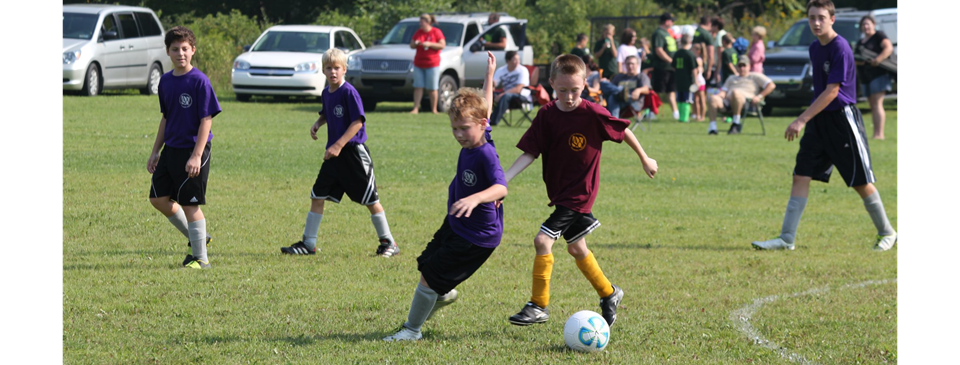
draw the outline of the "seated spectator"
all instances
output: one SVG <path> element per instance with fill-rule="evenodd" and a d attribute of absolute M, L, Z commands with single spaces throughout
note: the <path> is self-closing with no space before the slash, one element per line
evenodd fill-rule
<path fill-rule="evenodd" d="M 758 103 L 775 89 L 776 85 L 766 76 L 760 73 L 749 72 L 750 64 L 748 57 L 741 57 L 737 63 L 737 74 L 731 75 L 724 83 L 718 94 L 710 96 L 708 107 L 708 111 L 710 119 L 708 134 L 717 135 L 717 111 L 732 114 L 733 122 L 727 134 L 739 134 L 741 130 L 740 115 L 748 100 L 754 104 Z"/>
<path fill-rule="evenodd" d="M 599 66 L 594 63 L 592 55 L 589 54 L 581 57 L 588 70 L 588 74 L 586 80 L 584 89 L 581 94 L 581 98 L 593 101 L 590 97 L 590 93 L 600 93 L 604 95 L 617 94 L 623 89 L 612 83 L 608 79 L 600 77 Z"/>
<path fill-rule="evenodd" d="M 529 96 L 522 96 L 521 92 L 526 86 L 530 84 L 530 77 L 528 69 L 520 65 L 520 59 L 516 51 L 507 51 L 505 55 L 506 61 L 506 65 L 497 69 L 493 78 L 494 86 L 503 91 L 494 93 L 493 104 L 494 105 L 490 122 L 491 126 L 497 125 L 505 112 L 509 107 L 511 101 L 515 99 L 523 98 L 529 101 Z"/>
<path fill-rule="evenodd" d="M 640 110 L 644 101 L 644 95 L 649 94 L 651 89 L 651 85 L 649 77 L 640 72 L 639 58 L 636 56 L 627 56 L 624 65 L 627 72 L 615 75 L 611 82 L 619 88 L 619 92 L 612 92 L 608 94 L 604 89 L 604 96 L 607 102 L 607 109 L 613 117 L 619 117 L 621 109 L 625 107 L 631 107 L 636 111 Z"/>

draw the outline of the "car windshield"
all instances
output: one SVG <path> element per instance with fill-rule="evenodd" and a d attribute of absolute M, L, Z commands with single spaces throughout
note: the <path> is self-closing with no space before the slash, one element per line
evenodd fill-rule
<path fill-rule="evenodd" d="M 63 15 L 63 38 L 80 39 L 91 39 L 96 29 L 98 18 L 98 14 L 91 14 L 69 13 L 64 12 Z"/>
<path fill-rule="evenodd" d="M 817 39 L 812 33 L 809 26 L 809 22 L 803 21 L 794 24 L 783 36 L 778 42 L 776 46 L 782 46 L 786 47 L 795 46 L 800 46 L 807 47 Z M 860 38 L 859 23 L 856 21 L 837 20 L 834 24 L 834 30 L 848 41 L 852 48 Z"/>
<path fill-rule="evenodd" d="M 409 44 L 413 35 L 419 28 L 419 22 L 400 22 L 392 28 L 388 34 L 383 39 L 381 43 L 385 45 L 392 44 Z M 448 46 L 460 46 L 463 24 L 455 23 L 441 23 L 434 25 L 441 30 Z"/>
<path fill-rule="evenodd" d="M 268 31 L 252 48 L 252 52 L 291 52 L 314 53 L 323 53 L 330 48 L 329 33 L 298 32 L 290 31 Z"/>

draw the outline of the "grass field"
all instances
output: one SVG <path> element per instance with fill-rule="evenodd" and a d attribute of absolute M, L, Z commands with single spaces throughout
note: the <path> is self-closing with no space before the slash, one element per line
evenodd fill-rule
<path fill-rule="evenodd" d="M 876 231 L 855 192 L 835 173 L 830 184 L 813 183 L 794 252 L 756 252 L 749 242 L 778 235 L 786 204 L 797 143 L 783 140 L 783 131 L 799 111 L 783 110 L 766 119 L 767 135 L 761 137 L 756 119 L 746 119 L 743 136 L 706 136 L 706 123 L 681 124 L 671 121 L 666 109 L 648 132 L 635 131 L 643 147 L 661 166 L 656 179 L 647 179 L 629 146 L 607 143 L 603 154 L 601 188 L 593 212 L 604 225 L 586 239 L 607 276 L 626 292 L 608 349 L 595 355 L 566 350 L 561 334 L 565 318 L 582 309 L 599 311 L 597 296 L 558 241 L 552 281 L 551 321 L 537 326 L 517 327 L 506 322 L 529 299 L 534 235 L 550 212 L 537 161 L 511 183 L 505 204 L 506 226 L 503 242 L 480 272 L 460 286 L 461 300 L 426 323 L 423 342 L 391 344 L 379 341 L 404 322 L 418 276 L 415 259 L 445 217 L 446 188 L 455 173 L 458 149 L 445 116 L 405 114 L 407 104 L 389 104 L 368 115 L 367 129 L 381 200 L 403 253 L 389 260 L 375 257 L 376 237 L 366 209 L 353 203 L 328 204 L 319 235 L 320 253 L 313 257 L 283 257 L 278 248 L 299 240 L 309 205 L 309 192 L 322 160 L 325 132 L 317 142 L 308 133 L 319 106 L 314 102 L 220 102 L 224 112 L 214 119 L 214 142 L 206 214 L 213 270 L 197 271 L 178 268 L 188 250 L 185 239 L 146 201 L 150 178 L 144 167 L 160 121 L 156 97 L 109 94 L 94 98 L 63 96 L 63 361 L 70 364 L 219 363 L 456 363 L 501 364 L 544 363 L 671 364 L 897 363 L 897 248 L 884 253 L 870 251 Z M 891 223 L 897 228 L 897 111 L 890 105 L 885 141 L 870 141 L 875 174 Z M 505 169 L 521 153 L 514 146 L 525 129 L 500 126 L 493 133 Z"/>

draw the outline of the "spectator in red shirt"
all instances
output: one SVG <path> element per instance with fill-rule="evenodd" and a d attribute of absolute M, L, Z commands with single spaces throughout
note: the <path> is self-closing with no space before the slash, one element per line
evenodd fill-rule
<path fill-rule="evenodd" d="M 411 38 L 410 47 L 416 49 L 416 54 L 414 60 L 414 105 L 411 114 L 418 114 L 424 88 L 428 89 L 433 114 L 439 114 L 437 109 L 440 57 L 440 52 L 445 46 L 445 37 L 439 29 L 432 26 L 436 21 L 433 15 L 424 12 L 419 19 L 420 27 Z"/>

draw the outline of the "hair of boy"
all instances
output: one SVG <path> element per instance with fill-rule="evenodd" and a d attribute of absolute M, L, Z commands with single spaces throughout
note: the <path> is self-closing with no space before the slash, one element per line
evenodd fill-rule
<path fill-rule="evenodd" d="M 550 80 L 556 80 L 561 75 L 567 75 L 578 76 L 586 78 L 586 66 L 581 58 L 571 54 L 565 54 L 556 57 L 551 63 L 550 76 Z"/>
<path fill-rule="evenodd" d="M 815 7 L 827 10 L 831 17 L 835 15 L 835 6 L 833 2 L 829 0 L 810 0 L 807 5 L 806 9 L 809 14 L 810 9 Z"/>
<path fill-rule="evenodd" d="M 633 29 L 629 28 L 625 28 L 621 35 L 620 42 L 622 44 L 628 44 L 630 43 L 632 39 L 636 37 L 636 33 Z"/>
<path fill-rule="evenodd" d="M 583 61 L 587 68 L 591 71 L 595 71 L 599 70 L 599 66 L 594 63 L 593 60 L 593 56 L 589 54 L 584 54 L 586 55 L 581 56 L 582 61 Z"/>
<path fill-rule="evenodd" d="M 579 43 L 586 39 L 587 37 L 588 36 L 584 33 L 578 33 L 576 37 L 576 42 Z"/>
<path fill-rule="evenodd" d="M 692 35 L 688 34 L 684 34 L 681 38 L 681 46 L 684 47 L 685 47 L 691 44 L 692 42 Z"/>
<path fill-rule="evenodd" d="M 711 24 L 711 17 L 704 15 L 703 17 L 702 15 L 699 21 L 699 25 L 701 25 L 706 26 Z"/>
<path fill-rule="evenodd" d="M 876 25 L 876 21 L 874 17 L 868 14 L 868 15 L 863 16 L 860 20 L 858 24 L 859 24 L 861 30 L 863 27 L 864 21 L 869 20 L 872 24 Z"/>
<path fill-rule="evenodd" d="M 509 51 L 508 50 L 505 54 L 505 61 L 509 62 L 510 61 L 515 57 L 517 56 L 517 51 L 513 50 Z"/>
<path fill-rule="evenodd" d="M 450 106 L 448 112 L 449 117 L 453 120 L 472 120 L 479 124 L 481 120 L 487 118 L 487 113 L 488 109 L 487 104 L 479 90 L 467 87 L 459 89 Z"/>
<path fill-rule="evenodd" d="M 724 35 L 722 39 L 722 44 L 725 46 L 732 44 L 735 42 L 734 38 L 728 33 Z"/>
<path fill-rule="evenodd" d="M 188 42 L 192 47 L 196 47 L 196 38 L 193 32 L 189 29 L 185 27 L 181 26 L 175 26 L 167 31 L 165 35 L 164 42 L 167 49 L 169 49 L 172 43 L 177 42 Z"/>
<path fill-rule="evenodd" d="M 436 20 L 434 15 L 427 13 L 422 13 L 419 18 L 422 20 L 426 20 L 431 25 L 436 23 Z"/>
<path fill-rule="evenodd" d="M 321 60 L 324 67 L 328 66 L 332 66 L 339 65 L 345 70 L 347 66 L 347 59 L 346 55 L 342 50 L 335 48 L 331 48 L 324 52 Z"/>
<path fill-rule="evenodd" d="M 612 24 L 609 23 L 605 25 L 602 28 L 604 32 L 610 31 L 611 33 L 615 28 L 616 27 Z"/>
<path fill-rule="evenodd" d="M 761 39 L 762 39 L 766 38 L 766 34 L 767 32 L 765 27 L 761 26 L 755 26 L 752 30 L 752 34 L 754 34 L 759 35 Z"/>
<path fill-rule="evenodd" d="M 715 27 L 719 30 L 723 30 L 724 26 L 724 21 L 718 16 L 714 16 L 711 20 L 711 25 Z"/>

